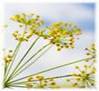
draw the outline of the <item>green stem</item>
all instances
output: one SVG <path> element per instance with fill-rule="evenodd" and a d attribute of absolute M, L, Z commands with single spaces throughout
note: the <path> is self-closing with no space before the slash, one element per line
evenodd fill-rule
<path fill-rule="evenodd" d="M 14 51 L 13 56 L 11 63 L 12 64 L 7 65 L 9 66 L 7 71 L 6 72 L 5 76 L 4 81 L 6 80 L 11 68 L 12 68 L 12 66 L 16 57 L 21 44 L 21 42 L 19 42 L 16 47 Z"/>
<path fill-rule="evenodd" d="M 42 80 L 54 79 L 59 79 L 67 77 L 70 77 L 74 75 L 65 75 L 61 76 L 49 77 Z M 11 85 L 12 86 L 18 84 L 24 84 L 28 81 L 21 81 L 23 82 L 18 82 Z M 32 80 L 32 82 L 36 81 L 40 81 L 38 80 Z"/>
<path fill-rule="evenodd" d="M 41 71 L 34 74 L 29 75 L 15 80 L 11 81 L 10 83 L 16 82 L 23 79 L 28 78 L 28 77 L 37 75 L 43 73 L 53 70 L 63 67 L 73 64 L 81 62 L 87 60 L 92 59 L 92 56 L 91 58 L 87 58 L 79 60 L 72 62 L 61 65 L 54 67 Z"/>
<path fill-rule="evenodd" d="M 42 53 L 32 62 L 25 67 L 25 68 L 21 70 L 10 79 L 12 79 L 21 73 L 32 65 L 36 62 L 38 61 L 38 59 L 42 57 L 51 47 L 52 46 L 49 47 Z"/>
<path fill-rule="evenodd" d="M 40 37 L 37 37 L 33 43 L 32 44 L 24 55 L 16 66 L 9 77 L 11 78 L 16 72 L 18 68 L 23 61 L 25 57 L 26 57 L 29 52 L 33 47 Z"/>
<path fill-rule="evenodd" d="M 8 66 L 6 62 L 5 64 L 4 71 L 4 78 L 7 70 L 7 68 Z"/>
<path fill-rule="evenodd" d="M 13 87 L 25 88 L 28 88 L 25 86 L 14 86 L 13 84 Z"/>
<path fill-rule="evenodd" d="M 19 70 L 20 72 L 20 68 L 21 70 L 26 64 L 32 60 L 32 58 L 33 58 L 40 52 L 50 44 L 49 42 L 48 44 L 47 44 L 40 49 L 32 56 L 22 65 L 17 69 L 16 74 Z M 8 80 L 12 78 L 13 77 L 9 77 L 7 81 L 10 81 Z"/>
<path fill-rule="evenodd" d="M 3 76 L 5 79 L 5 75 L 7 70 L 7 63 L 5 63 L 4 66 L 4 76 Z M 4 84 L 4 80 L 3 78 L 3 82 Z"/>

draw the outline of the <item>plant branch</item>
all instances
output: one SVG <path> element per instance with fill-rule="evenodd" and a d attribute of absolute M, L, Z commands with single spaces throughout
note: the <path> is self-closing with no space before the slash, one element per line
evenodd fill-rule
<path fill-rule="evenodd" d="M 21 42 L 19 42 L 16 47 L 14 51 L 13 56 L 11 63 L 11 65 L 10 63 L 8 68 L 9 69 L 7 69 L 5 74 L 4 81 L 6 80 L 11 68 L 12 68 L 12 66 L 16 57 L 21 44 Z"/>
<path fill-rule="evenodd" d="M 20 80 L 24 79 L 28 77 L 36 75 L 47 72 L 53 70 L 63 67 L 73 64 L 78 63 L 83 61 L 92 59 L 92 56 L 91 58 L 87 58 L 79 60 L 72 62 L 61 65 L 47 69 L 33 74 L 29 75 L 26 76 L 12 81 L 10 83 L 16 82 Z"/>
<path fill-rule="evenodd" d="M 21 69 L 29 62 L 33 59 L 31 58 L 33 58 L 40 52 L 47 47 L 50 43 L 47 44 L 40 49 L 32 56 L 22 65 L 17 69 L 16 73 Z M 13 77 L 10 77 L 6 80 L 8 81 Z"/>
<path fill-rule="evenodd" d="M 17 70 L 20 65 L 23 61 L 25 57 L 26 57 L 29 52 L 33 47 L 40 37 L 37 37 L 33 43 L 32 44 L 24 55 L 16 66 L 9 77 L 11 78 Z"/>
<path fill-rule="evenodd" d="M 51 47 L 52 46 L 49 47 L 37 57 L 34 61 L 29 64 L 23 69 L 21 70 L 10 79 L 12 79 L 21 73 L 32 65 L 36 62 L 38 61 L 38 59 L 42 57 Z"/>
<path fill-rule="evenodd" d="M 70 77 L 74 75 L 64 75 L 62 76 L 49 77 L 42 80 L 56 79 L 59 79 L 67 77 Z M 21 81 L 23 82 L 18 82 L 13 84 L 10 86 L 14 86 L 12 85 L 16 84 L 14 85 L 19 84 L 24 84 L 28 81 Z M 33 80 L 30 82 L 38 81 L 40 80 Z"/>

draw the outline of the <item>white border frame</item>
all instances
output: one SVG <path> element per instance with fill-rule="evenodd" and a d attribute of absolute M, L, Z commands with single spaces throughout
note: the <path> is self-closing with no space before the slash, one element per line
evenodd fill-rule
<path fill-rule="evenodd" d="M 96 89 L 66 89 L 68 88 L 64 89 L 57 89 L 59 90 L 55 89 L 53 90 L 57 91 L 66 91 L 64 90 L 73 91 L 96 91 L 96 90 L 98 91 L 99 77 L 98 67 L 99 65 L 98 61 L 99 57 L 98 54 L 99 56 L 99 48 L 98 50 L 99 46 L 99 39 L 98 41 L 99 37 L 99 33 L 98 28 L 99 30 L 99 24 L 98 26 L 99 22 L 99 12 L 98 14 L 99 10 L 99 4 L 98 6 L 99 2 L 98 2 L 99 0 L 18 0 L 20 1 L 16 0 L 1 0 L 0 3 L 0 59 L 2 58 L 2 52 L 1 52 L 3 44 L 3 39 L 4 31 L 3 27 L 4 21 L 4 7 L 6 3 L 96 3 L 96 13 L 95 11 L 96 17 L 95 21 L 96 25 L 96 34 L 95 38 L 96 40 L 97 54 L 97 62 L 96 66 L 97 70 L 96 81 L 97 79 L 96 83 L 97 81 L 96 87 L 97 85 Z M 7 91 L 12 91 L 10 90 L 19 91 L 17 90 L 24 91 L 28 91 L 28 89 L 20 88 L 8 89 L 3 89 L 2 86 L 2 78 L 3 78 L 2 74 L 3 66 L 3 62 L 1 62 L 1 59 L 0 61 L 0 75 L 1 73 L 0 78 L 0 91 L 4 91 L 2 90 Z M 48 90 L 44 89 L 29 89 L 31 91 L 47 91 L 47 90 L 51 91 L 54 89 L 46 89 Z"/>

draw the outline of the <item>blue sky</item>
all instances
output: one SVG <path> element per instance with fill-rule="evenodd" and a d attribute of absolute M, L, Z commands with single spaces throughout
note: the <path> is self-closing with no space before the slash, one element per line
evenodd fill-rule
<path fill-rule="evenodd" d="M 15 12 L 15 14 L 23 11 L 24 12 L 31 12 L 31 11 L 36 13 L 40 15 L 45 20 L 46 24 L 51 24 L 52 22 L 63 21 L 68 22 L 66 21 L 71 21 L 75 23 L 77 23 L 77 25 L 83 30 L 88 31 L 92 31 L 96 30 L 94 28 L 95 8 L 95 4 L 93 3 L 70 3 L 72 4 L 68 3 L 67 4 L 65 3 L 47 3 L 43 4 L 17 4 L 19 5 L 15 4 L 8 4 L 7 9 L 8 9 L 7 13 L 10 14 L 8 13 L 12 14 L 13 11 L 13 15 Z"/>
<path fill-rule="evenodd" d="M 88 10 L 92 12 L 93 12 L 92 15 L 93 17 L 89 20 L 87 20 L 87 19 L 82 22 L 81 20 L 81 24 L 86 30 L 93 31 L 95 30 L 95 5 L 96 4 L 92 3 L 87 4 L 89 3 L 85 4 L 81 4 L 83 8 L 84 7 Z"/>
<path fill-rule="evenodd" d="M 54 11 L 55 10 L 59 12 L 54 12 L 51 13 L 49 10 L 50 14 L 54 15 L 52 14 L 54 13 L 55 16 L 56 14 L 56 17 L 59 16 L 57 20 L 57 18 L 52 19 L 52 22 L 55 21 L 53 22 L 58 21 L 62 21 L 60 20 L 67 21 L 71 21 L 77 23 L 78 26 L 79 24 L 79 27 L 82 27 L 80 28 L 86 31 L 94 31 L 95 29 L 95 24 L 94 26 L 95 21 L 94 23 L 95 17 L 95 5 L 92 3 L 88 3 L 84 4 L 66 4 L 68 5 L 65 4 L 61 5 L 63 4 L 57 5 L 51 5 L 54 6 L 54 10 L 51 11 Z M 49 17 L 45 18 L 48 19 L 48 18 Z"/>

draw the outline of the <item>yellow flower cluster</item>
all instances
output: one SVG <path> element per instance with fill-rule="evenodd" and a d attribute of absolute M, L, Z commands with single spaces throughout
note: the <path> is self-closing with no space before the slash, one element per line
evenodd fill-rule
<path fill-rule="evenodd" d="M 28 39 L 32 36 L 29 34 L 25 31 L 21 33 L 18 32 L 20 31 L 15 31 L 14 30 L 13 35 L 15 38 L 17 40 L 21 42 L 24 41 L 28 41 Z"/>
<path fill-rule="evenodd" d="M 18 14 L 11 17 L 11 21 L 12 20 L 19 23 L 20 25 L 18 26 L 26 28 L 23 30 L 26 30 L 20 33 L 18 31 L 14 31 L 13 36 L 14 36 L 16 40 L 21 41 L 28 41 L 31 36 L 32 38 L 32 35 L 36 33 L 33 33 L 39 29 L 39 28 L 43 23 L 43 21 L 40 17 L 40 16 L 34 14 L 30 14 L 20 13 L 22 14 Z"/>
<path fill-rule="evenodd" d="M 86 55 L 90 57 L 92 57 L 92 61 L 95 62 L 96 58 L 95 60 L 96 54 L 95 44 L 92 44 L 89 48 L 85 48 L 86 52 L 87 51 Z M 88 62 L 91 60 L 86 60 Z"/>
<path fill-rule="evenodd" d="M 8 53 L 5 54 L 4 57 L 5 64 L 9 64 L 12 60 L 13 54 L 12 50 L 9 50 Z"/>
<path fill-rule="evenodd" d="M 72 87 L 78 87 L 82 88 L 89 87 L 94 87 L 95 83 L 95 76 L 94 78 L 96 70 L 95 67 L 89 65 L 85 65 L 81 68 L 78 66 L 74 67 L 76 68 L 78 72 L 70 74 L 73 76 L 69 79 L 66 80 L 71 83 Z"/>
<path fill-rule="evenodd" d="M 66 23 L 64 22 L 55 22 L 57 23 L 53 23 L 50 27 L 49 25 L 49 29 L 48 36 L 51 38 L 48 38 L 52 41 L 50 42 L 54 44 L 57 46 L 57 50 L 59 51 L 63 48 L 74 48 L 75 38 L 75 34 L 76 36 L 80 34 L 80 30 L 81 29 L 77 28 L 77 26 L 71 23 L 67 22 Z"/>
<path fill-rule="evenodd" d="M 16 40 L 23 41 L 28 41 L 29 39 L 32 35 L 36 35 L 40 37 L 43 37 L 44 39 L 48 39 L 50 42 L 51 43 L 55 45 L 56 47 L 57 45 L 57 50 L 59 51 L 63 48 L 74 48 L 74 46 L 75 40 L 77 35 L 81 34 L 81 32 L 79 28 L 74 24 L 70 22 L 56 22 L 47 27 L 41 26 L 44 24 L 43 20 L 41 20 L 40 16 L 32 14 L 28 14 L 28 15 L 23 13 L 21 14 L 19 14 L 11 17 L 12 20 L 22 24 L 28 27 L 27 28 L 28 31 L 26 31 L 21 34 L 17 31 L 14 32 L 13 35 L 14 36 Z"/>
<path fill-rule="evenodd" d="M 11 20 L 15 21 L 22 24 L 29 25 L 31 26 L 32 24 L 32 27 L 36 27 L 40 26 L 43 22 L 40 18 L 40 16 L 38 15 L 36 15 L 32 13 L 27 14 L 25 13 L 20 13 L 22 14 L 18 14 L 11 17 Z"/>
<path fill-rule="evenodd" d="M 34 77 L 29 77 L 27 78 L 26 87 L 29 88 L 58 88 L 58 87 L 55 81 L 53 81 L 55 80 L 51 78 L 45 79 L 45 77 L 43 76 L 39 75 Z"/>

